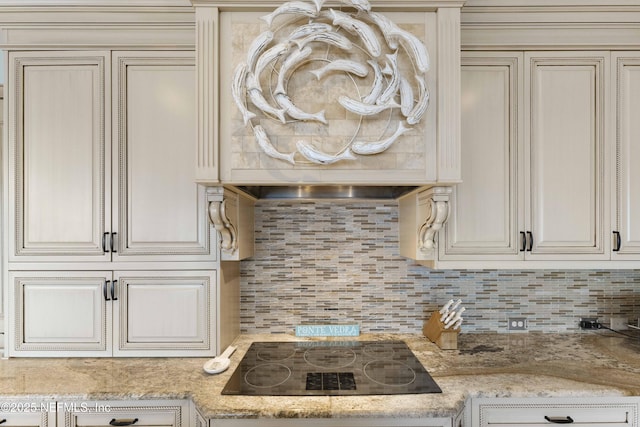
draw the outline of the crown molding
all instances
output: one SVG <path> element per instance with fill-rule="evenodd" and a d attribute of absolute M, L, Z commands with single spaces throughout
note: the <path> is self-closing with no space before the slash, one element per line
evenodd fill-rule
<path fill-rule="evenodd" d="M 640 33 L 640 3 L 636 0 L 468 0 L 461 12 L 461 47 L 466 50 L 531 50 L 540 49 L 549 50 L 572 49 L 636 49 L 638 37 Z"/>
<path fill-rule="evenodd" d="M 195 49 L 195 10 L 191 5 L 178 7 L 156 6 L 27 6 L 3 6 L 0 15 L 0 47 L 14 49 L 104 49 L 116 48 L 121 49 L 148 48 Z M 97 4 L 99 1 L 87 0 L 87 3 Z M 130 3 L 138 3 L 134 0 Z"/>
<path fill-rule="evenodd" d="M 441 8 L 458 8 L 462 7 L 466 0 L 369 0 L 373 9 L 377 10 L 398 11 L 432 11 Z M 223 11 L 233 11 L 250 9 L 255 10 L 266 10 L 275 8 L 283 4 L 283 0 L 190 0 L 194 6 L 201 6 L 216 7 Z M 344 7 L 344 3 L 334 0 L 327 0 L 324 4 L 325 7 Z"/>
<path fill-rule="evenodd" d="M 132 6 L 157 7 L 185 7 L 191 5 L 189 0 L 0 0 L 0 7 L 10 6 L 45 7 L 74 6 L 85 7 L 98 6 L 109 7 Z"/>

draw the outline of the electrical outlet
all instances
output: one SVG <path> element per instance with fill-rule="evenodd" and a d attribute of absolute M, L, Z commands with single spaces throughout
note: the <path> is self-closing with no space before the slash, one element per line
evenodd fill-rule
<path fill-rule="evenodd" d="M 624 317 L 616 317 L 612 316 L 610 320 L 610 328 L 614 330 L 628 330 L 628 319 Z"/>
<path fill-rule="evenodd" d="M 510 317 L 508 320 L 508 330 L 511 331 L 526 331 L 528 327 L 528 323 L 526 318 L 524 317 Z"/>
<path fill-rule="evenodd" d="M 597 322 L 597 318 L 581 318 L 579 324 L 581 329 L 596 329 L 600 328 L 600 324 Z"/>

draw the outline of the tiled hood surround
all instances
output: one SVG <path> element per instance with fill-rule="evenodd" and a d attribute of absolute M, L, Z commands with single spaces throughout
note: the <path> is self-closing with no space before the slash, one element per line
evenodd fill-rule
<path fill-rule="evenodd" d="M 260 18 L 287 2 L 282 1 L 192 0 L 196 11 L 198 72 L 199 110 L 198 162 L 195 180 L 206 185 L 355 185 L 416 186 L 453 185 L 461 180 L 460 133 L 460 10 L 463 0 L 370 0 L 372 10 L 385 16 L 402 30 L 424 43 L 429 53 L 429 70 L 423 74 L 409 52 L 411 43 L 404 42 L 395 48 L 388 46 L 381 34 L 375 36 L 381 41 L 382 53 L 378 58 L 360 52 L 364 39 L 352 36 L 354 47 L 345 49 L 329 46 L 320 58 L 314 43 L 311 58 L 286 76 L 286 94 L 299 103 L 304 103 L 305 111 L 325 111 L 327 124 L 301 120 L 283 124 L 265 114 L 246 98 L 257 89 L 248 89 L 250 79 L 240 79 L 240 97 L 255 116 L 246 124 L 232 94 L 235 66 L 256 61 L 247 59 L 255 49 L 253 43 L 267 32 L 273 34 L 262 55 L 271 48 L 291 44 L 288 38 L 291 31 L 308 20 L 289 14 L 277 16 L 271 27 Z M 403 117 L 397 108 L 383 114 L 360 116 L 349 112 L 338 103 L 340 94 L 354 98 L 371 90 L 374 78 L 373 70 L 362 78 L 354 78 L 345 72 L 336 72 L 317 80 L 310 71 L 317 71 L 318 64 L 340 60 L 366 63 L 367 59 L 389 64 L 384 55 L 399 52 L 396 74 L 406 74 L 417 100 L 419 79 L 412 78 L 417 73 L 426 77 L 429 105 L 426 113 L 417 124 Z M 296 150 L 297 142 L 302 140 L 327 153 L 335 153 L 354 140 L 373 141 L 391 134 L 401 122 L 413 129 L 387 151 L 372 155 L 358 155 L 355 159 L 320 165 L 306 160 L 302 150 Z M 294 165 L 266 154 L 252 130 L 261 125 L 273 146 L 281 153 L 296 152 Z M 274 92 L 275 83 L 268 72 L 258 72 L 260 92 L 267 98 Z M 328 0 L 322 3 L 322 14 L 334 9 L 355 15 L 356 10 L 341 1 Z M 212 115 L 211 107 L 220 113 Z"/>

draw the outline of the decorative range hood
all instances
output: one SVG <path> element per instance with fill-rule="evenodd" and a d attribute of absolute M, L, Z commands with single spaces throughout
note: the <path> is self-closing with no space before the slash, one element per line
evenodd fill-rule
<path fill-rule="evenodd" d="M 291 199 L 341 198 L 396 199 L 435 188 L 440 206 L 452 187 L 461 180 L 460 132 L 460 10 L 463 0 L 307 0 L 287 1 L 255 0 L 191 0 L 196 10 L 198 89 L 198 149 L 196 181 L 210 188 L 212 221 L 223 237 L 223 247 L 233 252 L 233 232 L 239 229 L 233 218 L 225 217 L 224 201 L 226 197 Z"/>

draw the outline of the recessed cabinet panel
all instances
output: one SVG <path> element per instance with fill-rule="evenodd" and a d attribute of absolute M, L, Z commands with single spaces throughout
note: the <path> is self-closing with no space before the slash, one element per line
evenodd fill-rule
<path fill-rule="evenodd" d="M 168 427 L 181 427 L 189 424 L 189 401 L 156 400 L 138 401 L 66 401 L 58 402 L 57 407 L 59 407 L 57 425 L 61 427 L 85 427 L 119 425 L 133 425 L 143 427 L 159 426 Z"/>
<path fill-rule="evenodd" d="M 111 328 L 111 311 L 104 296 L 108 292 L 107 288 L 110 272 L 85 272 L 81 273 L 63 272 L 24 272 L 10 274 L 14 306 L 13 311 L 14 315 L 13 324 L 15 329 L 12 341 L 14 355 L 38 355 L 45 356 L 50 352 L 79 351 L 86 351 L 86 355 L 102 355 L 109 352 Z M 30 354 L 36 351 L 40 354 Z"/>
<path fill-rule="evenodd" d="M 518 194 L 517 161 L 519 133 L 517 115 L 521 111 L 522 53 L 501 53 L 481 54 L 466 52 L 462 59 L 462 160 L 463 182 L 454 188 L 450 217 L 445 229 L 445 244 L 440 244 L 440 260 L 458 259 L 461 255 L 466 259 L 493 259 L 496 254 L 501 260 L 510 255 L 516 259 L 520 258 L 518 239 Z"/>
<path fill-rule="evenodd" d="M 614 257 L 624 258 L 625 254 L 640 254 L 640 190 L 640 148 L 640 53 L 625 52 L 614 55 L 613 61 L 616 67 L 617 83 L 616 105 L 617 153 L 616 163 L 617 167 L 616 181 L 617 191 L 616 196 L 617 214 L 616 223 L 613 230 L 620 233 L 620 240 L 619 251 L 614 251 Z M 615 241 L 614 248 L 619 247 Z"/>
<path fill-rule="evenodd" d="M 530 160 L 530 186 L 529 209 L 531 217 L 528 229 L 533 233 L 530 256 L 562 254 L 565 259 L 570 255 L 594 254 L 594 259 L 607 259 L 609 254 L 605 253 L 604 230 L 605 211 L 604 186 L 604 106 L 607 99 L 604 92 L 604 72 L 608 63 L 606 55 L 591 57 L 568 55 L 561 58 L 544 54 L 526 53 L 526 61 L 529 65 L 528 82 L 530 101 L 526 105 L 530 107 L 528 137 Z"/>
<path fill-rule="evenodd" d="M 15 91 L 10 115 L 16 118 L 10 134 L 10 151 L 15 153 L 16 161 L 11 167 L 11 191 L 15 194 L 16 208 L 11 220 L 14 235 L 11 240 L 15 245 L 10 255 L 12 259 L 26 261 L 32 256 L 51 256 L 62 260 L 82 256 L 95 260 L 106 258 L 100 241 L 110 218 L 105 215 L 105 196 L 109 191 L 105 184 L 105 74 L 105 58 L 100 56 L 82 56 L 70 57 L 60 53 L 40 54 L 41 58 L 35 58 L 26 53 L 11 53 L 10 87 Z"/>
<path fill-rule="evenodd" d="M 172 260 L 214 260 L 217 252 L 209 250 L 211 231 L 206 215 L 205 189 L 194 182 L 194 164 L 196 145 L 195 61 L 192 53 L 158 53 L 118 52 L 113 57 L 114 93 L 117 107 L 114 111 L 114 133 L 117 137 L 118 161 L 114 175 L 118 177 L 116 209 L 118 220 L 116 232 L 114 259 L 126 260 L 149 258 L 155 259 L 170 256 Z"/>
<path fill-rule="evenodd" d="M 215 330 L 215 316 L 216 276 L 214 271 L 187 271 L 185 272 L 117 272 L 115 278 L 118 284 L 118 292 L 115 307 L 119 321 L 116 339 L 118 343 L 118 354 L 135 356 L 137 351 L 151 356 L 155 352 L 179 354 L 181 350 L 189 350 L 189 355 L 196 356 L 198 350 L 202 350 L 202 355 L 211 355 L 211 332 Z"/>
<path fill-rule="evenodd" d="M 4 136 L 4 91 L 2 85 L 0 85 L 0 143 L 2 143 Z M 2 281 L 0 281 L 0 332 L 4 332 L 4 287 Z M 0 348 L 4 347 L 2 340 L 0 340 Z M 2 208 L 3 214 L 7 211 Z"/>
<path fill-rule="evenodd" d="M 3 427 L 55 427 L 56 416 L 55 411 L 56 407 L 55 402 L 49 401 L 38 401 L 31 400 L 27 401 L 15 400 L 4 398 L 3 403 L 6 409 L 5 411 L 0 411 L 0 420 Z"/>
<path fill-rule="evenodd" d="M 568 424 L 586 426 L 612 426 L 637 427 L 638 421 L 638 407 L 639 401 L 637 397 L 599 397 L 595 398 L 583 397 L 529 398 L 473 398 L 471 402 L 471 427 L 488 427 L 494 425 L 531 426 L 547 426 L 555 424 Z"/>

